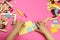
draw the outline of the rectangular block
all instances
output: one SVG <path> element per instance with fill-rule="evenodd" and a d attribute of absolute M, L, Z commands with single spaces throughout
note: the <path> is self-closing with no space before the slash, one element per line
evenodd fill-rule
<path fill-rule="evenodd" d="M 19 31 L 19 35 L 27 34 L 27 33 L 34 31 L 36 29 L 36 26 L 35 25 L 33 25 L 32 21 L 27 21 L 27 22 L 25 22 L 25 27 L 22 28 L 22 29 Z M 34 27 L 35 26 L 35 27 Z"/>

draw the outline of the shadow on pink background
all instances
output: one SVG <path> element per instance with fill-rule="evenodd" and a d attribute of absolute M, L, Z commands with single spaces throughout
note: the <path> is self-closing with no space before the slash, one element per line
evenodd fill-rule
<path fill-rule="evenodd" d="M 17 14 L 17 20 L 22 19 L 23 21 L 29 21 L 29 20 L 32 20 L 33 22 L 36 22 L 37 20 L 40 20 L 43 21 L 46 17 L 52 17 L 52 14 L 50 12 L 48 12 L 48 10 L 47 10 L 47 2 L 48 0 L 12 0 L 10 3 L 13 5 L 14 11 L 17 13 L 17 11 L 16 11 L 17 8 L 20 9 L 22 13 L 25 13 L 27 15 L 27 17 L 22 17 Z M 34 31 L 34 32 L 29 33 L 25 35 L 22 35 L 22 36 L 18 36 L 18 34 L 16 35 L 15 40 L 45 40 L 45 38 L 42 35 Z M 9 21 L 9 23 L 8 26 L 6 27 L 6 29 L 8 32 L 7 33 L 4 33 L 4 32 L 0 32 L 0 40 L 5 40 L 9 34 L 13 30 L 13 26 L 10 25 L 12 23 Z M 59 35 L 60 34 L 60 31 L 56 33 L 52 34 L 53 37 L 55 38 L 55 40 L 60 40 L 60 36 Z M 48 30 L 50 30 L 50 21 L 49 22 L 47 22 L 48 25 L 47 25 Z M 16 3 L 15 2 L 16 2 Z M 11 20 L 11 19 L 10 19 Z"/>

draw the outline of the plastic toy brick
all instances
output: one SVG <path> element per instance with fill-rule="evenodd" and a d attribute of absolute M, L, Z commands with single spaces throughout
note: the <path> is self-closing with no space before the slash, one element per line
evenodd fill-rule
<path fill-rule="evenodd" d="M 58 32 L 58 29 L 54 27 L 50 29 L 51 33 L 55 33 Z"/>
<path fill-rule="evenodd" d="M 51 24 L 51 28 L 55 27 L 56 28 L 60 29 L 60 24 Z"/>
<path fill-rule="evenodd" d="M 37 27 L 34 22 L 33 24 L 32 21 L 28 21 L 26 22 L 25 23 L 25 27 L 21 29 L 20 28 L 19 35 L 21 35 L 26 34 L 35 30 L 36 28 L 37 30 Z"/>

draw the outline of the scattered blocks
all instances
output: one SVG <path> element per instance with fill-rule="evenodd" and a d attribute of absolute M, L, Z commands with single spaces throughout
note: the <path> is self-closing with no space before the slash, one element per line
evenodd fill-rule
<path fill-rule="evenodd" d="M 57 30 L 60 29 L 60 24 L 51 24 L 51 28 L 50 29 L 51 33 L 55 33 L 59 31 Z"/>
<path fill-rule="evenodd" d="M 8 2 L 12 0 L 6 0 L 8 1 L 4 1 L 3 4 L 1 1 L 0 6 L 0 31 L 7 32 L 7 30 L 5 30 L 6 25 L 7 25 L 9 20 L 8 20 L 13 14 L 14 18 L 13 21 L 17 20 L 16 19 L 16 14 L 14 14 L 12 13 L 13 9 L 12 7 L 14 7 Z M 11 19 L 11 21 L 12 21 L 12 20 Z"/>
<path fill-rule="evenodd" d="M 58 4 L 56 0 L 48 0 L 48 12 L 49 10 L 52 14 L 53 15 L 52 18 L 54 18 L 58 16 L 59 16 L 60 11 L 59 13 L 60 8 L 60 4 Z M 60 2 L 59 0 L 58 2 Z"/>

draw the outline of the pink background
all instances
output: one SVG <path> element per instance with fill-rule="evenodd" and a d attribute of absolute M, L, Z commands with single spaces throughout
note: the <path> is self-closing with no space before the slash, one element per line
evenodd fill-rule
<path fill-rule="evenodd" d="M 31 21 L 36 22 L 38 20 L 42 20 L 42 21 L 47 17 L 52 17 L 52 15 L 49 11 L 48 13 L 47 6 L 48 1 L 47 3 L 48 0 L 12 0 L 10 3 L 13 5 L 15 13 L 16 12 L 17 13 L 16 10 L 17 8 L 21 10 L 21 12 L 26 14 L 28 16 L 26 17 L 22 17 L 17 14 L 17 19 L 18 21 L 20 19 L 24 21 L 33 20 Z M 34 32 L 29 33 L 25 35 L 20 36 L 17 34 L 15 38 L 15 40 L 45 40 L 45 39 L 42 35 L 37 32 L 34 31 Z M 0 33 L 0 40 L 5 40 L 14 27 L 9 24 L 11 24 L 9 20 L 9 23 L 7 27 L 6 26 L 6 30 L 9 31 L 7 33 L 1 32 Z M 55 39 L 56 40 L 60 40 L 60 30 L 56 33 L 52 34 L 52 35 Z M 51 21 L 48 21 L 47 24 L 48 24 L 47 27 L 50 32 L 50 27 Z M 14 2 L 16 1 L 16 3 Z M 10 20 L 11 20 L 11 19 L 10 18 Z"/>

